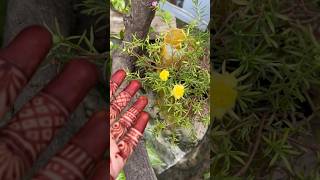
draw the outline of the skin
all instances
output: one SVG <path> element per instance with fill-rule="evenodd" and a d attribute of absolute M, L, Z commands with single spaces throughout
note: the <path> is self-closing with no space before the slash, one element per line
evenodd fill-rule
<path fill-rule="evenodd" d="M 54 179 L 102 179 L 115 178 L 123 167 L 126 161 L 134 149 L 136 144 L 143 133 L 149 119 L 149 114 L 143 111 L 148 102 L 146 97 L 140 97 L 122 117 L 118 117 L 141 86 L 139 81 L 131 81 L 122 92 L 116 93 L 117 88 L 124 81 L 126 73 L 122 70 L 118 70 L 112 77 L 110 81 L 110 97 L 111 101 L 110 112 L 105 109 L 96 112 L 74 137 L 72 137 L 66 145 L 50 159 L 48 163 L 34 175 L 33 179 L 41 180 Z M 81 102 L 88 92 L 95 86 L 98 81 L 99 72 L 95 65 L 84 59 L 73 59 L 64 67 L 63 71 L 17 112 L 10 122 L 4 127 L 0 129 L 0 158 L 1 162 L 0 167 L 0 179 L 21 179 L 26 175 L 39 156 L 47 147 L 60 129 L 65 125 L 69 116 Z M 52 44 L 52 37 L 46 29 L 40 26 L 31 26 L 21 31 L 8 46 L 0 50 L 0 119 L 13 104 L 16 98 L 28 82 L 48 53 Z M 107 148 L 118 153 L 117 161 L 111 161 L 115 154 L 110 154 L 108 159 L 103 159 Z M 115 124 L 122 133 L 116 133 Z M 111 174 L 111 168 L 117 173 Z"/>
<path fill-rule="evenodd" d="M 125 78 L 126 73 L 122 70 L 118 70 L 110 79 L 110 97 L 111 101 L 110 112 L 110 124 L 111 128 L 110 133 L 110 179 L 115 179 L 120 172 L 124 165 L 136 146 L 139 139 L 142 135 L 147 124 L 149 119 L 149 114 L 143 111 L 148 102 L 147 98 L 143 96 L 139 97 L 137 101 L 124 113 L 122 117 L 118 117 L 121 112 L 128 104 L 132 98 L 141 86 L 140 82 L 135 80 L 131 81 L 127 87 L 115 97 L 115 93 L 117 89 L 121 84 Z"/>

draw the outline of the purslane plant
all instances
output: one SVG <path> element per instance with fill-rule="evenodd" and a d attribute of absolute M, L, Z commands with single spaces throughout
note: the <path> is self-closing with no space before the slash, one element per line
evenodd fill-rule
<path fill-rule="evenodd" d="M 173 131 L 169 138 L 172 143 L 179 143 L 179 138 L 174 131 L 179 128 L 184 128 L 189 130 L 191 139 L 195 134 L 192 124 L 196 117 L 208 125 L 209 117 L 208 105 L 210 80 L 209 63 L 209 53 L 208 32 L 202 32 L 195 29 L 192 24 L 183 29 L 173 28 L 156 38 L 153 43 L 148 37 L 145 41 L 134 39 L 132 43 L 127 43 L 125 47 L 125 51 L 130 54 L 137 57 L 136 68 L 136 72 L 129 74 L 133 78 L 138 78 L 142 83 L 144 89 L 155 93 L 156 100 L 154 105 L 159 109 L 160 117 L 155 123 L 154 134 L 159 134 L 165 129 Z M 133 53 L 133 48 L 139 47 L 147 53 L 140 55 Z"/>
<path fill-rule="evenodd" d="M 213 72 L 218 74 L 223 71 L 233 74 L 237 82 L 234 88 L 236 92 L 236 100 L 233 108 L 220 119 L 216 118 L 213 123 L 212 130 L 212 151 L 213 163 L 210 172 L 218 177 L 228 177 L 243 176 L 249 179 L 256 179 L 271 178 L 275 171 L 285 174 L 285 178 L 301 179 L 301 177 L 319 177 L 319 171 L 310 171 L 308 175 L 301 175 L 302 169 L 297 169 L 298 157 L 306 152 L 319 153 L 319 148 L 312 148 L 305 142 L 301 141 L 301 138 L 310 138 L 312 134 L 310 120 L 317 115 L 318 109 L 309 94 L 310 88 L 319 88 L 320 58 L 320 45 L 314 36 L 313 25 L 316 21 L 312 18 L 308 20 L 302 19 L 311 15 L 320 15 L 320 7 L 313 1 L 306 1 L 302 4 L 296 1 L 260 0 L 256 1 L 250 0 L 233 1 L 213 1 L 213 18 L 212 23 L 215 33 L 212 38 Z M 314 165 L 309 164 L 309 169 L 319 169 L 319 161 Z M 226 78 L 224 82 L 231 81 Z M 214 81 L 217 87 L 218 81 Z"/>

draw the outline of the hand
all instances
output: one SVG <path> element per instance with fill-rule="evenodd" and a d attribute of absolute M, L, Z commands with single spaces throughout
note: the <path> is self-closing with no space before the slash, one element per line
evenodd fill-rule
<path fill-rule="evenodd" d="M 110 124 L 111 128 L 110 133 L 110 179 L 113 180 L 115 179 L 123 168 L 128 158 L 132 153 L 144 131 L 149 119 L 149 114 L 143 111 L 148 102 L 147 98 L 143 96 L 139 97 L 137 101 L 125 112 L 122 117 L 119 117 L 120 112 L 126 107 L 131 100 L 135 93 L 139 90 L 140 86 L 139 82 L 135 80 L 131 81 L 129 85 L 121 92 L 115 97 L 114 94 L 125 78 L 126 74 L 124 70 L 119 70 L 114 73 L 110 80 L 110 100 L 112 100 L 110 108 Z"/>
<path fill-rule="evenodd" d="M 28 172 L 41 153 L 45 150 L 57 133 L 65 124 L 69 116 L 75 109 L 86 95 L 89 90 L 98 82 L 98 71 L 95 65 L 83 59 L 71 60 L 65 67 L 63 71 L 35 96 L 21 108 L 7 125 L 0 129 L 0 179 L 13 180 L 19 180 L 26 176 Z M 95 113 L 82 129 L 52 158 L 44 168 L 37 172 L 33 179 L 43 180 L 52 179 L 74 180 L 87 179 L 108 179 L 106 164 L 102 159 L 108 145 L 108 128 L 106 120 L 106 110 Z M 45 29 L 38 26 L 35 26 L 24 29 L 6 48 L 0 50 L 0 119 L 13 104 L 16 98 L 43 60 L 51 47 L 51 34 Z"/>

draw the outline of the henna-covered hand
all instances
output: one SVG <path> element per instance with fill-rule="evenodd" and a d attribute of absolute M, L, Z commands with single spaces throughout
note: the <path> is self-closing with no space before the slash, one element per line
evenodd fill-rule
<path fill-rule="evenodd" d="M 64 126 L 69 116 L 79 104 L 89 91 L 98 82 L 98 71 L 95 65 L 83 59 L 74 59 L 67 64 L 62 72 L 34 97 L 20 109 L 7 125 L 0 129 L 0 179 L 15 180 L 23 179 L 39 156 L 44 151 L 60 129 Z M 54 157 L 50 159 L 49 163 L 35 175 L 33 179 L 42 180 L 54 180 L 59 179 L 68 180 L 97 179 L 101 180 L 108 179 L 108 173 L 106 168 L 100 170 L 102 166 L 106 167 L 106 162 L 101 161 L 104 153 L 109 144 L 108 137 L 107 111 L 105 110 L 94 114 L 88 122 Z M 45 28 L 38 26 L 33 26 L 25 29 L 5 48 L 0 50 L 0 120 L 6 112 L 12 106 L 18 95 L 37 69 L 39 65 L 44 59 L 50 48 L 52 39 L 51 35 Z"/>
<path fill-rule="evenodd" d="M 117 119 L 120 113 L 128 104 L 140 87 L 140 82 L 132 81 L 124 90 L 114 97 L 116 90 L 120 86 L 126 75 L 123 70 L 119 70 L 112 77 L 110 81 L 110 99 L 112 100 L 110 108 L 110 142 L 108 142 L 108 124 L 105 110 L 94 114 L 85 126 L 50 160 L 46 166 L 36 173 L 33 178 L 38 180 L 57 179 L 70 180 L 87 179 L 96 180 L 113 179 L 117 176 L 134 149 L 143 133 L 150 116 L 143 110 L 147 103 L 147 97 L 140 97 L 128 111 L 124 112 L 123 116 Z M 34 163 L 50 143 L 57 133 L 65 124 L 69 116 L 83 99 L 87 93 L 96 83 L 98 79 L 98 71 L 94 65 L 83 59 L 77 59 L 69 62 L 61 73 L 18 111 L 9 123 L 0 130 L 0 179 L 20 180 L 24 178 Z M 51 46 L 51 35 L 45 28 L 38 26 L 33 26 L 25 29 L 5 48 L 0 50 L 0 119 L 12 107 L 18 95 L 30 79 L 48 52 Z M 103 161 L 103 154 L 110 144 L 110 162 Z"/>
<path fill-rule="evenodd" d="M 131 81 L 127 87 L 121 92 L 115 96 L 115 92 L 121 84 L 125 78 L 126 74 L 124 70 L 119 70 L 114 73 L 110 80 L 110 98 L 111 102 L 110 109 L 110 124 L 111 128 L 110 133 L 110 179 L 112 180 L 116 178 L 120 172 L 128 158 L 132 153 L 144 131 L 149 119 L 149 114 L 143 111 L 148 102 L 147 98 L 143 96 L 139 97 L 137 101 L 120 117 L 120 113 L 126 107 L 140 87 L 140 83 L 135 80 Z"/>

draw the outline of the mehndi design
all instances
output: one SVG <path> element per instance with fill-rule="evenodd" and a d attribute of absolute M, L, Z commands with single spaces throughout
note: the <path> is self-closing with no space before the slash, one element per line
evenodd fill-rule
<path fill-rule="evenodd" d="M 112 180 L 116 178 L 120 172 L 128 158 L 132 153 L 137 145 L 139 140 L 142 136 L 146 125 L 149 119 L 149 114 L 143 111 L 148 102 L 147 98 L 142 96 L 132 105 L 129 110 L 124 113 L 122 117 L 121 116 L 117 122 L 117 119 L 121 111 L 127 106 L 129 102 L 140 87 L 140 83 L 134 80 L 121 92 L 120 92 L 118 96 L 114 97 L 115 90 L 110 88 L 110 99 L 114 98 L 111 104 L 110 109 L 110 123 L 111 127 L 110 132 L 110 179 Z M 123 80 L 125 76 L 125 72 L 122 70 L 118 70 L 112 77 L 110 81 L 110 86 L 119 87 Z M 115 82 L 119 83 L 115 85 L 111 84 Z M 123 79 L 120 81 L 117 79 L 119 78 Z"/>

